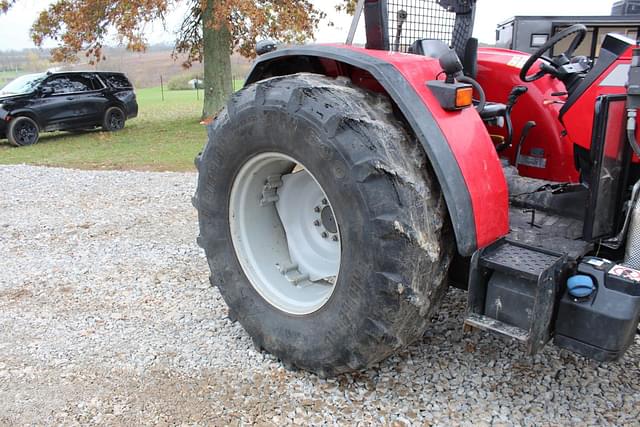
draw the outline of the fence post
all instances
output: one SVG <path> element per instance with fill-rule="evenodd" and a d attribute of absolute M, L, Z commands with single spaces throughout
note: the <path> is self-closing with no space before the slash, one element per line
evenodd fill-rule
<path fill-rule="evenodd" d="M 161 100 L 164 101 L 164 90 L 163 81 L 163 77 L 161 74 L 160 78 L 161 88 Z"/>

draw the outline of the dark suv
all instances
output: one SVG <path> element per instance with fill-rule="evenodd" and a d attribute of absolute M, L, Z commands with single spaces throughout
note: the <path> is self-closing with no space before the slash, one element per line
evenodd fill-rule
<path fill-rule="evenodd" d="M 132 85 L 124 74 L 111 72 L 57 72 L 26 75 L 13 80 L 0 91 L 0 138 L 7 138 L 12 145 L 19 146 L 31 145 L 37 143 L 41 132 L 92 129 L 100 126 L 107 131 L 116 131 L 123 128 L 126 120 L 137 116 L 138 106 Z"/>

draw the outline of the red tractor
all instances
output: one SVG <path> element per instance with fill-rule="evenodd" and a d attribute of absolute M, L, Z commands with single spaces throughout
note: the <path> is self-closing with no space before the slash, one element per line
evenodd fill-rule
<path fill-rule="evenodd" d="M 640 52 L 634 40 L 612 34 L 605 37 L 598 60 L 573 55 L 588 31 L 578 24 L 552 36 L 534 55 L 496 48 L 480 48 L 472 35 L 476 0 L 360 0 L 356 13 L 365 15 L 367 47 L 346 45 L 313 45 L 274 50 L 259 57 L 242 90 L 235 94 L 209 127 L 209 141 L 196 163 L 200 174 L 194 202 L 199 214 L 199 243 L 206 252 L 214 283 L 228 304 L 230 317 L 239 321 L 258 347 L 278 356 L 285 364 L 327 376 L 366 368 L 422 337 L 449 285 L 469 290 L 464 325 L 520 341 L 530 355 L 549 343 L 602 362 L 620 358 L 635 339 L 640 315 L 640 168 L 635 116 L 640 104 Z M 274 47 L 263 43 L 261 51 Z"/>

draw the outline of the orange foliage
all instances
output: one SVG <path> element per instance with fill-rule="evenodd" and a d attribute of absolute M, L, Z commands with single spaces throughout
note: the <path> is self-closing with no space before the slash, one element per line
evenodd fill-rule
<path fill-rule="evenodd" d="M 0 0 L 0 13 L 6 13 L 10 7 L 14 4 L 16 0 Z"/>
<path fill-rule="evenodd" d="M 31 35 L 36 45 L 41 45 L 46 38 L 58 42 L 58 47 L 52 51 L 53 59 L 57 61 L 74 61 L 81 51 L 93 62 L 102 60 L 102 50 L 106 37 L 115 32 L 120 42 L 132 51 L 142 51 L 146 48 L 145 27 L 152 22 L 164 21 L 165 15 L 176 6 L 187 4 L 189 12 L 177 36 L 175 53 L 187 53 L 187 67 L 194 61 L 201 61 L 203 53 L 202 38 L 203 28 L 218 29 L 225 27 L 231 35 L 229 51 L 236 50 L 245 56 L 253 57 L 256 41 L 267 38 L 286 43 L 301 43 L 313 37 L 314 30 L 325 16 L 310 0 L 91 0 L 57 0 L 41 13 L 31 29 Z M 5 12 L 18 0 L 0 0 L 0 13 Z M 211 22 L 203 22 L 204 10 L 208 6 L 213 8 Z M 355 0 L 346 0 L 343 8 L 351 12 Z"/>
<path fill-rule="evenodd" d="M 142 51 L 146 48 L 145 25 L 158 19 L 163 20 L 166 13 L 174 4 L 174 0 L 137 0 L 133 1 L 119 0 L 58 0 L 40 13 L 31 30 L 32 37 L 36 45 L 40 45 L 49 37 L 60 44 L 52 51 L 53 61 L 74 61 L 78 52 L 84 52 L 91 62 L 102 60 L 102 49 L 105 38 L 109 35 L 109 31 L 112 27 L 117 34 L 119 41 L 132 51 Z"/>

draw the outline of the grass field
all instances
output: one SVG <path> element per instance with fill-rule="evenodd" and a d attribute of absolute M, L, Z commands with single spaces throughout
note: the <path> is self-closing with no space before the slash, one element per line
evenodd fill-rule
<path fill-rule="evenodd" d="M 17 76 L 22 73 L 18 73 L 14 71 L 0 71 L 0 87 L 4 86 L 7 83 L 17 77 Z"/>
<path fill-rule="evenodd" d="M 60 132 L 43 134 L 39 143 L 33 146 L 16 148 L 11 146 L 4 140 L 0 141 L 0 164 L 28 164 L 54 166 L 84 169 L 113 169 L 171 171 L 194 171 L 193 159 L 203 147 L 206 140 L 206 128 L 199 124 L 202 107 L 202 91 L 197 101 L 195 91 L 166 91 L 162 102 L 160 87 L 137 90 L 140 111 L 138 117 L 127 122 L 125 129 L 116 133 L 106 133 L 99 130 L 82 133 L 74 133 Z"/>

